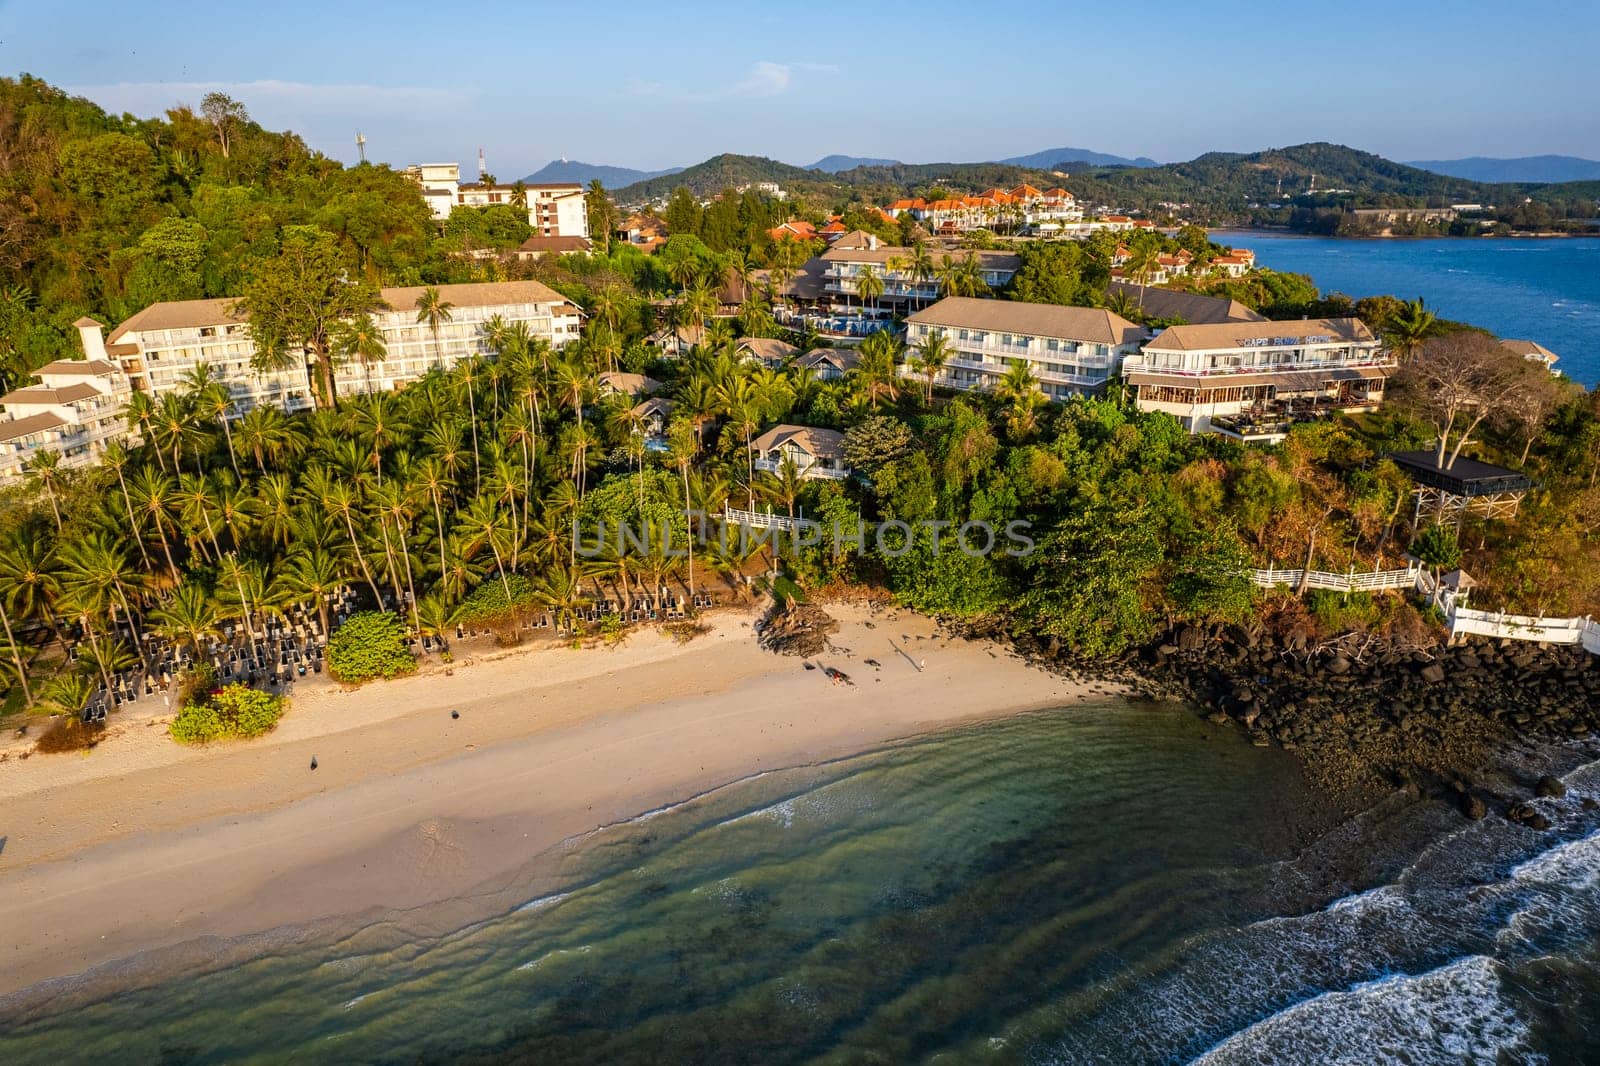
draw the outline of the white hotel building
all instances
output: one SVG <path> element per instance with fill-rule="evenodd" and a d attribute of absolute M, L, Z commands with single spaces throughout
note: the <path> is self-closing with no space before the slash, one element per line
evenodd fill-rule
<path fill-rule="evenodd" d="M 433 163 L 410 166 L 403 172 L 417 183 L 434 219 L 443 222 L 457 206 L 480 207 L 512 203 L 518 189 L 518 185 L 460 182 L 460 166 L 455 163 Z M 577 183 L 532 183 L 519 186 L 526 200 L 528 221 L 536 236 L 588 238 L 587 204 L 583 185 Z"/>
<path fill-rule="evenodd" d="M 823 294 L 843 306 L 859 302 L 859 282 L 868 269 L 883 283 L 883 292 L 877 301 L 882 307 L 930 302 L 938 298 L 940 281 L 936 271 L 932 276 L 920 278 L 914 275 L 910 264 L 915 249 L 881 244 L 876 236 L 857 231 L 840 238 L 819 257 Z M 969 255 L 976 259 L 980 277 L 991 289 L 999 289 L 1010 283 L 1021 263 L 1020 257 L 1012 252 L 986 251 L 930 252 L 937 271 L 946 255 L 956 262 L 964 262 Z"/>
<path fill-rule="evenodd" d="M 118 364 L 102 359 L 59 359 L 33 372 L 39 383 L 17 389 L 0 398 L 0 484 L 21 478 L 26 464 L 42 450 L 60 453 L 62 467 L 86 467 L 98 461 L 109 441 L 132 439 L 122 412 L 131 392 L 130 382 Z M 81 332 L 93 330 L 97 338 L 100 325 L 87 317 L 76 323 Z"/>
<path fill-rule="evenodd" d="M 102 340 L 100 323 L 85 319 L 78 323 L 86 360 L 115 363 L 133 390 L 156 396 L 182 388 L 184 375 L 203 362 L 230 391 L 238 413 L 260 404 L 272 404 L 291 412 L 312 408 L 315 396 L 305 359 L 283 370 L 260 372 L 251 365 L 255 352 L 246 320 L 235 311 L 236 300 L 225 298 L 152 304 L 121 324 Z M 442 301 L 450 305 L 450 320 L 440 323 L 437 339 L 428 324 L 417 322 L 417 301 L 424 287 L 384 288 L 372 315 L 386 350 L 384 358 L 365 367 L 356 362 L 338 367 L 334 380 L 339 395 L 395 390 L 419 378 L 437 365 L 447 369 L 470 355 L 493 357 L 484 325 L 496 315 L 506 323 L 525 322 L 532 336 L 558 349 L 579 336 L 583 319 L 578 307 L 536 280 L 436 286 Z"/>
<path fill-rule="evenodd" d="M 936 385 L 965 390 L 992 389 L 1015 361 L 1026 362 L 1046 396 L 1056 400 L 1098 392 L 1118 373 L 1126 358 L 1136 353 L 1146 330 L 1104 309 L 949 296 L 930 307 L 912 314 L 907 321 L 907 344 L 914 348 L 935 335 L 943 335 L 953 352 L 934 381 Z"/>
<path fill-rule="evenodd" d="M 1364 323 L 1355 318 L 1315 320 L 1238 322 L 1169 326 L 1143 345 L 1142 352 L 1125 360 L 1123 368 L 1140 410 L 1171 412 L 1192 432 L 1216 431 L 1242 440 L 1266 442 L 1281 440 L 1293 422 L 1343 411 L 1373 410 L 1382 403 L 1386 379 L 1396 370 L 1396 361 Z"/>

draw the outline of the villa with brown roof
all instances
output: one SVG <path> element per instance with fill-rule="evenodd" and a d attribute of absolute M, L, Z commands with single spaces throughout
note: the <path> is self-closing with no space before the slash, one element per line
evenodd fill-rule
<path fill-rule="evenodd" d="M 1147 331 L 1106 309 L 956 297 L 949 297 L 907 318 L 907 343 L 914 348 L 941 335 L 953 353 L 933 381 L 938 385 L 961 390 L 992 390 L 1013 363 L 1022 362 L 1029 366 L 1045 395 L 1055 400 L 1100 392 L 1118 372 L 1125 357 L 1136 353 Z"/>
<path fill-rule="evenodd" d="M 1165 411 L 1177 417 L 1192 432 L 1216 431 L 1242 440 L 1272 442 L 1283 438 L 1292 422 L 1347 411 L 1373 410 L 1381 404 L 1386 381 L 1396 368 L 1396 362 L 1364 323 L 1354 317 L 1316 320 L 1239 322 L 1170 326 L 1145 343 L 1139 355 L 1127 357 L 1122 368 L 1140 410 Z"/>
<path fill-rule="evenodd" d="M 773 368 L 780 368 L 801 351 L 797 347 L 784 341 L 772 338 L 743 337 L 736 341 L 735 350 L 741 359 L 760 363 L 765 366 Z"/>
<path fill-rule="evenodd" d="M 1539 343 L 1529 340 L 1504 339 L 1500 342 L 1502 347 L 1531 361 L 1541 362 L 1554 374 L 1559 374 L 1554 365 L 1559 359 L 1558 355 Z"/>
<path fill-rule="evenodd" d="M 776 426 L 757 437 L 751 444 L 755 469 L 771 473 L 779 473 L 785 461 L 791 462 L 802 477 L 808 479 L 841 479 L 849 476 L 850 471 L 844 462 L 843 433 L 828 429 L 784 424 Z"/>

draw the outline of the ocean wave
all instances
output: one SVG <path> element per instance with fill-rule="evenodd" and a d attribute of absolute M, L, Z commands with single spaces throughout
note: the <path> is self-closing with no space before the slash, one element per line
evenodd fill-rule
<path fill-rule="evenodd" d="M 1457 1066 L 1462 1063 L 1493 1064 L 1514 1056 L 1514 1061 L 1531 1065 L 1547 1061 L 1532 1049 L 1530 1028 L 1504 996 L 1496 961 L 1483 956 L 1469 956 L 1423 974 L 1387 976 L 1346 990 L 1325 993 L 1292 1006 L 1239 1031 L 1193 1060 L 1196 1066 L 1224 1066 L 1314 1061 L 1324 1066 L 1363 1066 L 1386 1063 L 1408 1066 Z"/>
<path fill-rule="evenodd" d="M 533 899 L 517 907 L 513 913 L 521 913 L 541 910 L 570 898 L 571 893 L 565 892 L 551 894 Z"/>

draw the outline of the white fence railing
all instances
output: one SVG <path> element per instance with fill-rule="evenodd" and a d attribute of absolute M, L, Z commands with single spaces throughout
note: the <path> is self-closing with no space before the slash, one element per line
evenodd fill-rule
<path fill-rule="evenodd" d="M 756 529 L 776 528 L 788 532 L 797 532 L 801 527 L 803 518 L 790 518 L 785 515 L 778 515 L 773 513 L 724 507 L 723 519 L 727 525 L 741 525 Z"/>
<path fill-rule="evenodd" d="M 1421 567 L 1409 567 L 1405 569 L 1385 571 L 1363 572 L 1350 571 L 1342 573 L 1298 569 L 1288 570 L 1254 570 L 1251 575 L 1257 585 L 1269 588 L 1280 584 L 1299 589 L 1303 580 L 1306 588 L 1324 589 L 1343 592 L 1368 591 L 1416 587 Z"/>
<path fill-rule="evenodd" d="M 1447 586 L 1438 591 L 1436 602 L 1444 612 L 1451 637 L 1466 634 L 1567 645 L 1579 645 L 1589 652 L 1600 656 L 1600 624 L 1589 617 L 1555 618 L 1517 615 L 1469 609 L 1460 604 L 1466 598 Z M 1434 601 L 1436 579 L 1422 566 L 1413 566 L 1402 570 L 1340 573 L 1298 570 L 1252 570 L 1252 578 L 1258 586 L 1269 588 L 1282 585 L 1298 589 L 1303 581 L 1306 588 L 1347 592 L 1413 588 L 1423 597 Z"/>

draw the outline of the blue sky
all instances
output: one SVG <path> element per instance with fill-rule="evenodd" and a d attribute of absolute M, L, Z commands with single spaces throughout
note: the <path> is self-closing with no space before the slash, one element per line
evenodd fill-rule
<path fill-rule="evenodd" d="M 1557 153 L 1600 157 L 1600 93 L 1592 79 L 1592 47 L 1600 35 L 1600 4 L 1528 2 L 1270 4 L 1167 2 L 1006 6 L 921 0 L 913 5 L 805 0 L 795 3 L 519 3 L 305 2 L 0 0 L 0 72 L 31 72 L 116 110 L 150 115 L 219 87 L 240 99 L 267 127 L 295 129 L 322 152 L 352 160 L 357 128 L 367 135 L 369 158 L 396 163 L 473 159 L 483 146 L 492 172 L 509 181 L 559 156 L 649 169 L 691 163 L 721 151 L 761 154 L 801 164 L 833 152 L 923 162 L 994 158 L 1067 145 L 1173 161 L 1213 149 L 1246 151 L 1313 140 L 1338 141 L 1398 159 Z"/>

